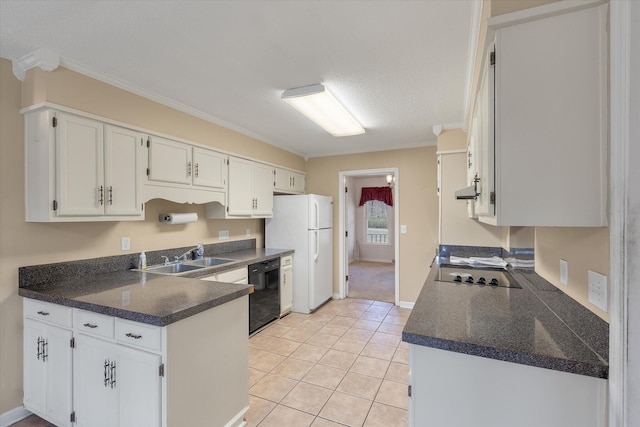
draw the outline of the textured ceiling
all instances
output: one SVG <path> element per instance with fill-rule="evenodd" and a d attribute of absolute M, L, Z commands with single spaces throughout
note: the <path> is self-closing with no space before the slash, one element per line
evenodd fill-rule
<path fill-rule="evenodd" d="M 475 0 L 371 1 L 175 1 L 16 1 L 0 0 L 0 56 L 13 61 L 44 46 L 60 55 L 63 65 L 133 90 L 290 151 L 309 157 L 429 145 L 436 144 L 431 126 L 464 121 L 472 13 Z M 279 99 L 282 90 L 315 83 L 324 83 L 367 130 L 363 135 L 334 138 Z"/>

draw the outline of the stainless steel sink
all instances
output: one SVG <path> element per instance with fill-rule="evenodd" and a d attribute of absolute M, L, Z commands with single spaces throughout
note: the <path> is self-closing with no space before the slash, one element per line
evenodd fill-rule
<path fill-rule="evenodd" d="M 147 272 L 163 274 L 177 274 L 181 273 L 201 269 L 205 267 L 201 265 L 196 265 L 184 263 L 176 263 L 178 264 L 161 265 L 148 267 L 146 270 Z"/>
<path fill-rule="evenodd" d="M 192 265 L 206 267 L 221 265 L 234 262 L 235 260 L 220 258 L 211 257 L 190 261 L 187 264 Z"/>

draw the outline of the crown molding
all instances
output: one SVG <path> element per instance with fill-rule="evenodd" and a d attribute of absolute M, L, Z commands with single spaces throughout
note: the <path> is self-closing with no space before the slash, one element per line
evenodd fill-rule
<path fill-rule="evenodd" d="M 54 52 L 45 48 L 40 48 L 24 56 L 17 60 L 12 61 L 12 67 L 14 75 L 21 81 L 23 81 L 27 70 L 38 67 L 46 71 L 54 71 L 60 64 L 60 57 Z"/>

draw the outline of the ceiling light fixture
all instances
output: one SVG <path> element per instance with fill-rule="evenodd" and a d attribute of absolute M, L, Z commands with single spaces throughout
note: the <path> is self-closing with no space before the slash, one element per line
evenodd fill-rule
<path fill-rule="evenodd" d="M 297 88 L 288 89 L 283 92 L 281 98 L 328 132 L 335 137 L 356 135 L 364 133 L 365 130 L 342 105 L 333 96 L 321 83 Z"/>

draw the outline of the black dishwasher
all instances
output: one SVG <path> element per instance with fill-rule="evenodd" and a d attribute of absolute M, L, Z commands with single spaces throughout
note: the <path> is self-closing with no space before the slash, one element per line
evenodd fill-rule
<path fill-rule="evenodd" d="M 276 258 L 256 263 L 248 266 L 248 274 L 249 284 L 254 285 L 254 292 L 249 295 L 249 333 L 251 334 L 279 317 L 280 313 L 280 297 L 279 293 L 280 283 L 279 276 L 280 262 L 280 258 Z"/>

